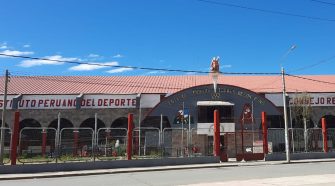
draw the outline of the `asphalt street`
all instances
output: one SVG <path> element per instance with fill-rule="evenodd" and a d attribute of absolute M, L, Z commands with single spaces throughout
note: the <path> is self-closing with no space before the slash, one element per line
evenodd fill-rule
<path fill-rule="evenodd" d="M 335 185 L 335 162 L 315 162 L 313 163 L 281 164 L 271 165 L 262 164 L 264 165 L 243 166 L 208 168 L 203 168 L 179 170 L 154 171 L 144 172 L 138 172 L 111 174 L 93 175 L 65 177 L 46 178 L 0 181 L 0 186 L 15 186 L 19 185 L 30 186 L 67 186 L 65 185 L 78 186 L 127 185 L 149 186 L 147 185 L 234 185 L 291 185 Z"/>

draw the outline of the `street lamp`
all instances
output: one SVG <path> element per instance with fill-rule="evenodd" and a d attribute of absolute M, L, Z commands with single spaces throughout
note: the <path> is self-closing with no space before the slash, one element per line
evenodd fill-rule
<path fill-rule="evenodd" d="M 286 103 L 287 105 L 286 98 L 286 92 L 285 77 L 285 73 L 284 69 L 282 65 L 282 63 L 287 56 L 297 47 L 296 45 L 292 45 L 282 58 L 281 61 L 281 70 L 282 82 L 282 86 L 283 102 L 284 116 L 285 130 L 284 128 L 285 134 L 285 143 L 286 159 L 287 163 L 290 163 L 290 151 L 289 147 L 288 130 L 287 111 Z"/>
<path fill-rule="evenodd" d="M 287 163 L 290 163 L 290 152 L 289 148 L 288 131 L 288 127 L 287 114 L 287 110 L 286 103 L 287 105 L 286 98 L 286 94 L 285 77 L 285 72 L 283 66 L 281 70 L 282 74 L 282 77 L 283 99 L 284 118 L 285 128 L 285 143 L 286 159 Z"/>

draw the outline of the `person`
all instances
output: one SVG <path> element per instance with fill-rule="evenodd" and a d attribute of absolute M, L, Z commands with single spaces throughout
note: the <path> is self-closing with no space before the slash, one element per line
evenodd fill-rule
<path fill-rule="evenodd" d="M 88 151 L 87 153 L 88 147 L 85 143 L 85 146 L 84 144 L 82 148 L 82 152 L 81 156 L 86 157 L 88 156 Z"/>
<path fill-rule="evenodd" d="M 116 153 L 120 155 L 120 142 L 118 138 L 115 143 L 115 151 L 118 152 Z"/>
<path fill-rule="evenodd" d="M 219 57 L 213 57 L 212 61 L 211 62 L 211 72 L 219 72 Z"/>

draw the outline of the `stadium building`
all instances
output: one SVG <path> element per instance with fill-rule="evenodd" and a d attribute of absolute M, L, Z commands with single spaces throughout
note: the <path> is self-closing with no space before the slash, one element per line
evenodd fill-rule
<path fill-rule="evenodd" d="M 96 119 L 98 128 L 127 128 L 127 113 L 133 113 L 135 127 L 174 128 L 179 128 L 183 127 L 193 129 L 200 135 L 211 135 L 209 128 L 213 127 L 213 109 L 218 109 L 220 113 L 221 132 L 233 132 L 241 130 L 257 130 L 261 128 L 261 112 L 267 112 L 267 124 L 269 128 L 284 128 L 283 116 L 282 76 L 219 76 L 216 92 L 214 91 L 212 77 L 206 76 L 187 75 L 187 76 L 43 76 L 12 76 L 8 84 L 7 111 L 6 126 L 12 126 L 15 111 L 20 111 L 20 129 L 27 127 L 44 127 L 57 128 L 59 113 L 61 120 L 60 128 L 83 128 L 88 127 L 93 128 Z M 295 128 L 314 128 L 321 127 L 320 121 L 322 117 L 326 118 L 328 127 L 335 128 L 335 75 L 316 75 L 314 76 L 285 76 L 288 101 L 289 127 Z M 4 92 L 4 77 L 1 77 L 0 88 Z M 0 108 L 4 108 L 3 95 L 0 100 Z"/>

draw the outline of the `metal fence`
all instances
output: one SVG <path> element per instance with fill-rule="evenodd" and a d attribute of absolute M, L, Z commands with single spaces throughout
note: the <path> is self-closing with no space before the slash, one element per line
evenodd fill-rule
<path fill-rule="evenodd" d="M 61 161 L 89 161 L 93 159 L 94 157 L 94 131 L 92 128 L 64 128 L 60 131 L 59 148 L 59 152 L 58 156 Z"/>
<path fill-rule="evenodd" d="M 269 128 L 268 131 L 268 139 L 269 153 L 272 153 L 285 152 L 285 130 L 281 128 Z"/>
<path fill-rule="evenodd" d="M 188 148 L 190 156 L 212 156 L 213 154 L 213 135 L 209 135 L 207 134 L 213 133 L 213 128 L 203 128 L 195 129 L 197 128 L 192 128 L 190 133 L 190 137 L 189 139 L 190 143 L 189 144 L 189 148 Z"/>
<path fill-rule="evenodd" d="M 25 127 L 20 131 L 19 140 L 19 144 L 18 161 L 22 163 L 46 162 L 50 162 L 54 160 L 55 158 L 54 154 L 55 152 L 55 145 L 56 129 L 52 128 L 43 128 L 29 127 Z"/>
<path fill-rule="evenodd" d="M 98 130 L 97 141 L 97 145 L 98 149 L 97 158 L 100 160 L 110 160 L 125 159 L 127 142 L 127 129 L 125 128 L 101 128 Z"/>
<path fill-rule="evenodd" d="M 305 152 L 323 152 L 323 137 L 321 128 L 310 128 L 305 130 L 301 128 L 289 128 L 288 131 L 289 144 L 290 152 L 294 153 Z M 268 137 L 269 153 L 281 153 L 285 152 L 285 130 L 282 128 L 268 128 Z M 327 130 L 327 134 L 329 151 L 334 151 L 335 133 L 335 129 L 329 128 Z"/>
<path fill-rule="evenodd" d="M 335 128 L 330 128 L 328 129 L 327 130 L 328 146 L 330 152 L 334 152 L 335 150 Z"/>
<path fill-rule="evenodd" d="M 323 150 L 323 142 L 322 129 L 320 128 L 311 128 L 306 130 L 306 152 L 322 152 Z"/>
<path fill-rule="evenodd" d="M 162 136 L 163 141 L 162 146 L 163 144 L 164 152 L 164 156 L 171 157 L 182 157 L 187 156 L 189 155 L 188 146 L 188 139 L 190 139 L 188 129 L 184 128 L 165 128 L 163 131 L 163 138 Z"/>
<path fill-rule="evenodd" d="M 0 126 L 0 130 L 3 130 L 4 132 L 4 150 L 3 163 L 8 163 L 10 162 L 10 158 L 9 158 L 11 150 L 10 151 L 11 139 L 12 132 L 10 128 L 1 128 Z"/>
<path fill-rule="evenodd" d="M 132 151 L 135 156 L 135 158 L 159 158 L 163 156 L 161 132 L 159 128 L 147 127 L 143 127 L 139 128 L 134 128 L 133 133 L 133 147 Z"/>
<path fill-rule="evenodd" d="M 290 151 L 294 153 L 303 152 L 307 151 L 306 150 L 305 141 L 306 138 L 304 129 L 298 128 L 290 128 L 288 129 L 289 143 Z"/>
<path fill-rule="evenodd" d="M 126 159 L 127 135 L 127 129 L 123 128 L 101 128 L 95 133 L 92 128 L 64 128 L 59 131 L 59 139 L 57 139 L 57 130 L 54 128 L 34 128 L 24 127 L 19 134 L 18 161 L 22 163 L 51 162 L 110 160 L 119 160 Z M 205 128 L 165 128 L 162 130 L 159 128 L 143 127 L 141 128 L 134 128 L 132 141 L 133 145 L 132 154 L 134 159 L 147 158 L 178 157 L 213 156 L 213 127 Z M 221 132 L 220 136 L 221 144 L 221 151 L 231 158 L 251 154 L 263 154 L 263 134 L 261 130 L 253 130 L 238 130 L 234 132 Z M 308 152 L 323 152 L 323 142 L 322 129 L 318 128 L 310 128 L 306 130 L 299 128 L 290 128 L 288 131 L 289 145 L 291 153 Z M 268 141 L 269 153 L 281 153 L 285 152 L 285 136 L 284 129 L 280 128 L 268 128 Z M 5 163 L 9 163 L 10 143 L 11 132 L 9 128 L 5 128 Z M 335 129 L 329 128 L 327 132 L 329 151 L 334 151 L 335 147 Z"/>

